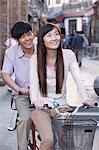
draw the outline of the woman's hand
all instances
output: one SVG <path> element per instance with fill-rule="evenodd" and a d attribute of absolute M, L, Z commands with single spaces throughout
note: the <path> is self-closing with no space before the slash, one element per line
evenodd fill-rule
<path fill-rule="evenodd" d="M 98 103 L 94 100 L 87 100 L 83 103 L 90 106 L 95 106 L 96 103 Z"/>
<path fill-rule="evenodd" d="M 42 108 L 44 105 L 44 101 L 42 100 L 36 100 L 38 101 L 34 101 L 35 108 Z"/>

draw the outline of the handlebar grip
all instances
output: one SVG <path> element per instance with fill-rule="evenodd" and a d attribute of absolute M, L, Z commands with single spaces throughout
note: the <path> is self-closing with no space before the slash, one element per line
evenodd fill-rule
<path fill-rule="evenodd" d="M 26 95 L 24 94 L 20 91 L 18 91 L 18 94 L 21 95 Z"/>
<path fill-rule="evenodd" d="M 48 108 L 49 107 L 48 104 L 44 104 L 44 106 L 42 106 Z"/>
<path fill-rule="evenodd" d="M 98 103 L 96 103 L 93 105 L 97 107 L 98 105 Z"/>
<path fill-rule="evenodd" d="M 30 104 L 29 107 L 30 109 L 35 108 L 35 105 L 34 104 Z"/>
<path fill-rule="evenodd" d="M 22 95 L 22 92 L 20 91 L 17 92 L 19 93 L 17 94 Z"/>

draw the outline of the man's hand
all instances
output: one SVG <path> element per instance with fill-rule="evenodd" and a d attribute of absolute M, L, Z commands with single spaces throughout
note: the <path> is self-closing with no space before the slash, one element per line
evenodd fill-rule
<path fill-rule="evenodd" d="M 29 95 L 30 91 L 30 89 L 25 87 L 21 88 L 19 88 L 18 92 L 19 92 L 23 95 Z"/>

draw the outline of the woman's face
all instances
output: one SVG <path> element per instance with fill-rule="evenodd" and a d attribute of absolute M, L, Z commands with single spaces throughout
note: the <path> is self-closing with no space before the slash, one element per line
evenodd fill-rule
<path fill-rule="evenodd" d="M 50 49 L 55 50 L 59 47 L 61 38 L 58 30 L 56 29 L 58 28 L 54 28 L 54 29 L 48 32 L 43 38 L 44 44 L 47 49 Z"/>

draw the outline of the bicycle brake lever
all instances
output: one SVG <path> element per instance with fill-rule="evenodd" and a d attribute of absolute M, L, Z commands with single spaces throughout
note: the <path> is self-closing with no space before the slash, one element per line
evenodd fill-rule
<path fill-rule="evenodd" d="M 22 92 L 20 91 L 17 92 L 19 93 L 17 94 L 22 95 Z"/>

